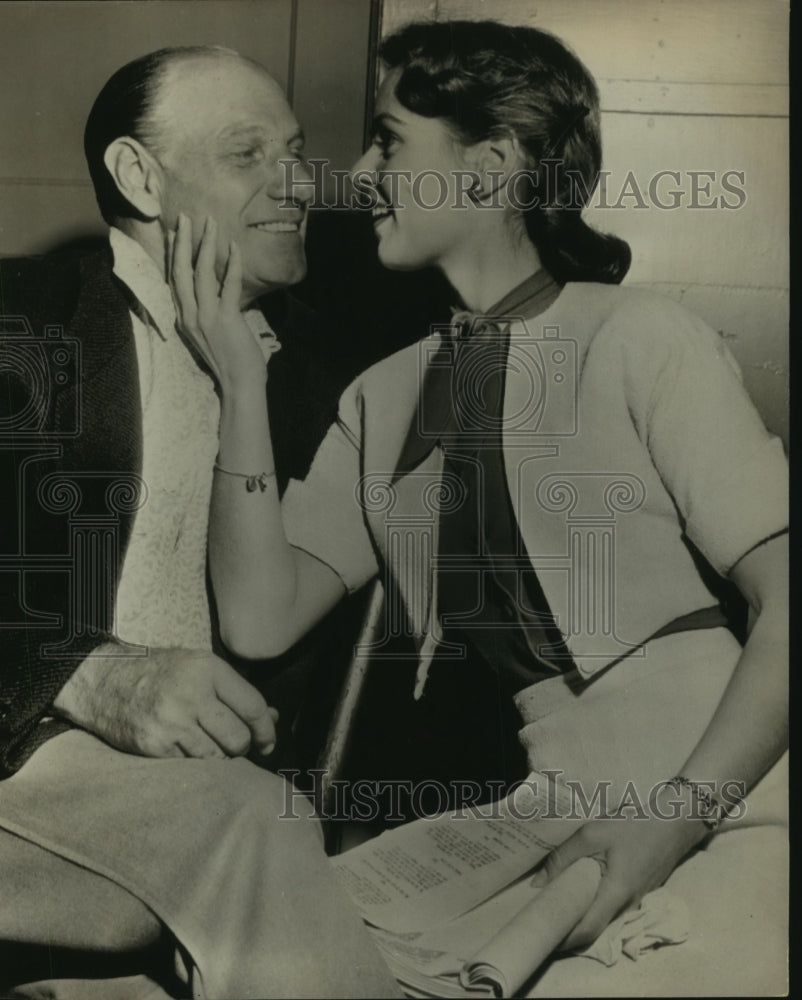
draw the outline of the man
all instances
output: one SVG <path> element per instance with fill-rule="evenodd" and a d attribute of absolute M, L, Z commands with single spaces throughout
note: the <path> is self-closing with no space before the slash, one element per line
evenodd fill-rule
<path fill-rule="evenodd" d="M 395 995 L 395 988 L 357 918 L 334 885 L 313 819 L 279 822 L 288 797 L 282 781 L 244 758 L 247 752 L 269 757 L 275 746 L 275 716 L 258 691 L 212 651 L 212 625 L 206 587 L 206 537 L 220 409 L 212 378 L 178 335 L 167 277 L 170 239 L 182 214 L 199 234 L 209 216 L 218 224 L 218 274 L 222 278 L 232 241 L 240 248 L 243 280 L 240 306 L 268 358 L 277 342 L 255 300 L 304 277 L 305 206 L 312 192 L 299 165 L 303 135 L 278 85 L 260 67 L 225 49 L 167 49 L 141 58 L 116 73 L 101 91 L 88 120 L 84 145 L 101 212 L 111 227 L 110 249 L 87 257 L 1 262 L 0 287 L 5 324 L 2 406 L 3 509 L 17 514 L 5 519 L 1 581 L 5 655 L 0 670 L 0 841 L 0 939 L 96 952 L 173 951 L 180 989 L 208 997 Z M 94 985 L 103 997 L 165 995 L 154 981 L 138 973 Z M 90 996 L 90 984 L 62 982 L 46 995 Z"/>

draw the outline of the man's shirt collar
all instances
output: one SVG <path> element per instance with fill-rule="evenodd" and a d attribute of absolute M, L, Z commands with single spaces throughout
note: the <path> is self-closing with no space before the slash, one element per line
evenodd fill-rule
<path fill-rule="evenodd" d="M 111 227 L 109 237 L 114 260 L 113 272 L 127 287 L 141 307 L 145 310 L 152 324 L 164 340 L 175 330 L 176 315 L 171 291 L 156 263 L 139 243 L 115 227 Z"/>
<path fill-rule="evenodd" d="M 111 227 L 109 237 L 114 260 L 113 272 L 127 287 L 140 307 L 145 310 L 152 325 L 164 340 L 175 330 L 176 313 L 171 291 L 156 263 L 141 245 L 116 227 Z M 276 335 L 259 309 L 248 309 L 243 314 L 267 361 L 274 352 L 280 349 L 281 345 Z"/>

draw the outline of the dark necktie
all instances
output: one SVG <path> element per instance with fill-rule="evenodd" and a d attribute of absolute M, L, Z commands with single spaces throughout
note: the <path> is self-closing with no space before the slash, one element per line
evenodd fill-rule
<path fill-rule="evenodd" d="M 480 564 L 494 545 L 502 557 L 517 558 L 517 527 L 508 498 L 501 449 L 502 440 L 504 379 L 507 362 L 510 323 L 531 318 L 548 309 L 559 293 L 559 286 L 544 272 L 536 273 L 483 315 L 456 310 L 450 327 L 442 329 L 440 343 L 429 359 L 417 408 L 396 467 L 395 480 L 416 468 L 439 443 L 444 453 L 444 474 L 461 479 L 469 509 L 463 508 L 454 518 L 441 516 L 441 541 L 438 554 L 444 570 L 450 561 L 457 563 L 476 558 Z M 492 496 L 485 496 L 483 468 L 492 466 L 495 478 Z M 534 611 L 548 615 L 548 606 L 539 586 Z M 419 693 L 425 679 L 428 657 L 424 656 L 415 691 Z M 507 582 L 516 581 L 515 567 Z M 494 509 L 488 512 L 489 499 Z M 437 622 L 438 639 L 442 636 Z"/>
<path fill-rule="evenodd" d="M 522 282 L 484 314 L 454 309 L 451 325 L 440 329 L 440 345 L 429 357 L 417 408 L 396 466 L 395 480 L 418 466 L 438 443 L 444 445 L 482 441 L 488 431 L 498 427 L 501 419 L 501 406 L 488 408 L 489 396 L 498 390 L 497 376 L 503 376 L 507 355 L 507 333 L 511 323 L 533 318 L 546 310 L 557 298 L 561 287 L 542 269 Z M 479 351 L 469 346 L 482 337 L 489 342 Z"/>

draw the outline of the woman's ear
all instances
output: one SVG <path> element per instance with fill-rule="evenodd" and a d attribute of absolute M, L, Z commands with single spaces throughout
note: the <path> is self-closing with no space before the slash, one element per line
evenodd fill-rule
<path fill-rule="evenodd" d="M 472 162 L 472 168 L 479 177 L 479 186 L 474 190 L 480 201 L 497 201 L 498 192 L 504 189 L 517 172 L 524 166 L 525 160 L 519 141 L 513 134 L 509 134 L 485 140 L 471 147 L 469 157 Z"/>
<path fill-rule="evenodd" d="M 108 146 L 104 154 L 104 163 L 119 191 L 140 214 L 151 221 L 162 215 L 162 171 L 154 157 L 135 139 L 124 136 L 116 139 Z"/>

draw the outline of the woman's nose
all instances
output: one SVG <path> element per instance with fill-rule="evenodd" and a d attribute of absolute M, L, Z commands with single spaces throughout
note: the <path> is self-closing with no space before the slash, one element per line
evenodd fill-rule
<path fill-rule="evenodd" d="M 381 167 L 382 163 L 382 159 L 381 151 L 376 148 L 375 145 L 371 145 L 356 162 L 352 167 L 350 172 L 352 180 L 357 175 L 365 176 L 371 173 L 376 174 Z"/>

